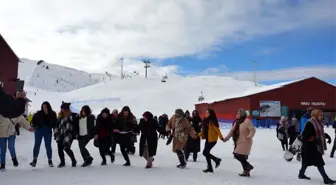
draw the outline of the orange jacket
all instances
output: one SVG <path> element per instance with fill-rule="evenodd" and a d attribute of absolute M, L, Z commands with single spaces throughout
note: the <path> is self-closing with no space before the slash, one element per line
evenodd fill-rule
<path fill-rule="evenodd" d="M 211 142 L 215 142 L 219 139 L 217 138 L 223 139 L 222 133 L 221 132 L 219 128 L 215 126 L 212 122 L 209 123 L 208 134 L 208 141 Z M 203 139 L 205 139 L 204 136 L 203 130 L 197 135 Z"/>

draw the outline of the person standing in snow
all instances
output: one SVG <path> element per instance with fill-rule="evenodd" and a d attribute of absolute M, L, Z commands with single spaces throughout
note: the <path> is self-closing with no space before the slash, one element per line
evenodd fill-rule
<path fill-rule="evenodd" d="M 159 131 L 158 121 L 157 120 L 153 118 L 153 114 L 152 113 L 147 111 L 143 114 L 143 118 L 141 119 L 139 124 L 138 126 L 138 130 L 141 134 L 140 139 L 139 150 L 139 154 L 142 158 L 143 156 L 147 162 L 147 163 L 145 168 L 152 168 L 152 164 L 154 160 L 153 156 L 157 155 L 156 154 L 158 142 L 158 136 L 157 131 Z"/>
<path fill-rule="evenodd" d="M 60 117 L 57 121 L 54 128 L 54 137 L 57 143 L 58 150 L 58 154 L 60 159 L 60 163 L 57 167 L 61 168 L 65 166 L 65 161 L 64 150 L 70 158 L 72 162 L 72 167 L 76 167 L 77 163 L 73 151 L 71 150 L 71 146 L 74 139 L 78 138 L 79 127 L 78 129 L 79 121 L 79 115 L 71 112 L 70 107 L 71 103 L 69 103 L 63 102 L 61 106 L 61 112 Z"/>
<path fill-rule="evenodd" d="M 200 143 L 200 138 L 193 139 L 191 136 L 189 136 L 185 148 L 185 157 L 187 162 L 191 152 L 193 155 L 193 161 L 195 162 L 197 161 L 198 153 L 199 151 L 200 153 L 200 147 L 201 141 Z M 198 111 L 194 110 L 190 119 L 190 121 L 191 125 L 197 134 L 201 132 L 202 126 L 202 120 L 200 116 L 199 115 Z"/>
<path fill-rule="evenodd" d="M 116 147 L 117 141 L 117 137 L 116 139 L 117 134 L 112 132 L 111 141 L 111 150 L 112 154 L 115 154 Z M 118 115 L 118 110 L 116 109 L 115 108 L 112 112 L 111 117 L 112 115 L 112 127 L 116 127 L 114 126 L 116 123 L 116 122 Z"/>
<path fill-rule="evenodd" d="M 128 106 L 124 106 L 126 107 L 123 107 L 117 118 L 114 131 L 113 132 L 117 133 L 117 143 L 119 144 L 121 152 L 126 162 L 123 166 L 129 166 L 131 165 L 127 150 L 127 149 L 131 147 L 133 142 L 132 141 L 132 134 L 136 128 L 137 126 L 137 121 L 135 117 Z"/>
<path fill-rule="evenodd" d="M 51 106 L 49 102 L 46 101 L 42 103 L 41 108 L 38 112 L 34 114 L 31 121 L 31 125 L 35 130 L 35 139 L 33 151 L 33 161 L 29 164 L 33 167 L 37 166 L 36 165 L 38 156 L 40 151 L 40 147 L 42 142 L 42 138 L 44 141 L 46 152 L 48 159 L 48 163 L 50 167 L 54 167 L 52 160 L 52 129 L 55 124 L 56 124 L 57 117 L 56 112 L 53 111 Z"/>
<path fill-rule="evenodd" d="M 292 144 L 293 144 L 299 133 L 299 123 L 295 116 L 295 114 L 292 118 L 291 124 L 288 128 L 289 144 L 290 148 Z"/>
<path fill-rule="evenodd" d="M 311 117 L 305 125 L 304 129 L 302 133 L 302 166 L 299 172 L 298 178 L 300 179 L 311 180 L 305 174 L 306 169 L 310 166 L 316 166 L 323 178 L 325 184 L 335 184 L 336 181 L 330 179 L 326 173 L 324 167 L 325 163 L 323 159 L 324 152 L 327 148 L 325 137 L 324 128 L 322 121 L 323 121 L 323 110 L 316 109 L 311 112 Z"/>
<path fill-rule="evenodd" d="M 169 135 L 173 136 L 173 144 L 172 146 L 173 152 L 177 154 L 180 163 L 181 164 L 177 165 L 177 168 L 183 169 L 185 168 L 187 164 L 185 160 L 185 156 L 183 152 L 184 147 L 187 141 L 189 135 L 193 138 L 197 138 L 196 134 L 193 130 L 187 118 L 186 119 L 182 109 L 176 109 L 174 115 L 170 118 L 166 128 L 166 132 L 170 133 Z"/>
<path fill-rule="evenodd" d="M 243 168 L 244 172 L 238 175 L 245 177 L 249 177 L 250 175 L 250 171 L 254 168 L 247 160 L 251 150 L 253 142 L 253 138 L 255 134 L 256 131 L 254 126 L 251 122 L 247 117 L 247 115 L 246 110 L 242 109 L 239 109 L 236 117 L 237 119 L 234 125 L 228 134 L 224 139 L 225 142 L 229 140 L 232 136 L 234 143 L 235 141 L 235 148 L 233 153 L 235 158 L 240 162 Z"/>
<path fill-rule="evenodd" d="M 167 125 L 169 121 L 168 116 L 167 114 L 164 114 L 160 116 L 159 119 L 159 125 L 160 131 L 159 138 L 165 139 L 166 136 L 167 138 L 166 125 Z"/>
<path fill-rule="evenodd" d="M 6 166 L 6 159 L 7 145 L 8 143 L 8 148 L 10 152 L 12 158 L 13 164 L 16 168 L 19 165 L 16 154 L 15 148 L 16 130 L 15 128 L 17 124 L 18 124 L 23 127 L 27 130 L 33 132 L 34 130 L 28 123 L 26 119 L 22 116 L 19 116 L 15 118 L 6 118 L 1 115 L 0 116 L 0 170 L 5 170 Z"/>
<path fill-rule="evenodd" d="M 80 152 L 84 162 L 82 165 L 82 167 L 90 166 L 92 163 L 93 159 L 90 154 L 88 150 L 86 148 L 87 145 L 94 136 L 95 118 L 95 116 L 91 114 L 91 109 L 88 105 L 84 105 L 86 106 L 83 106 L 80 112 L 79 126 L 78 141 Z"/>
<path fill-rule="evenodd" d="M 218 168 L 221 162 L 221 159 L 214 156 L 210 153 L 212 149 L 216 144 L 219 137 L 223 142 L 224 140 L 222 134 L 219 128 L 219 125 L 217 117 L 213 109 L 208 109 L 205 114 L 205 118 L 202 125 L 202 130 L 199 134 L 199 136 L 203 139 L 205 139 L 205 143 L 203 153 L 204 157 L 205 156 L 207 163 L 207 169 L 203 170 L 204 173 L 213 173 L 213 168 L 211 162 L 212 159 L 215 163 L 215 167 Z"/>
<path fill-rule="evenodd" d="M 111 159 L 111 163 L 113 163 L 115 159 L 115 157 L 110 150 L 112 133 L 113 128 L 112 127 L 112 116 L 110 115 L 110 111 L 108 108 L 104 108 L 98 116 L 97 119 L 95 129 L 95 138 L 98 142 L 99 151 L 102 158 L 102 162 L 101 165 L 105 165 L 107 164 L 106 159 L 106 154 L 108 154 L 109 155 Z"/>
<path fill-rule="evenodd" d="M 284 116 L 282 116 L 278 124 L 276 129 L 277 137 L 280 140 L 281 144 L 281 145 L 283 149 L 283 151 L 288 150 L 288 119 Z"/>

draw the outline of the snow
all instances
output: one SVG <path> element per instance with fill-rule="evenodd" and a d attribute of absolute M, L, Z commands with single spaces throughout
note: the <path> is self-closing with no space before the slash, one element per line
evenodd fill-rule
<path fill-rule="evenodd" d="M 254 86 L 254 83 L 245 81 L 238 81 L 232 78 L 220 77 L 205 77 L 201 76 L 195 77 L 169 77 L 166 83 L 162 83 L 160 78 L 139 78 L 115 79 L 79 89 L 69 92 L 59 93 L 39 90 L 35 95 L 35 89 L 28 87 L 26 89 L 28 96 L 32 101 L 30 109 L 32 111 L 40 110 L 40 106 L 44 100 L 48 100 L 54 109 L 58 111 L 60 106 L 61 101 L 73 102 L 72 107 L 78 111 L 83 105 L 88 104 L 92 109 L 94 114 L 98 114 L 103 108 L 107 107 L 111 109 L 115 108 L 120 110 L 123 106 L 128 105 L 136 116 L 140 117 L 144 111 L 152 111 L 154 114 L 159 115 L 166 113 L 170 115 L 177 108 L 190 111 L 194 110 L 194 106 L 197 102 L 202 90 L 205 97 L 215 97 L 224 94 L 238 93 Z M 236 86 L 237 82 L 241 85 Z"/>
<path fill-rule="evenodd" d="M 135 156 L 130 156 L 132 165 L 131 167 L 123 167 L 124 160 L 117 147 L 117 151 L 115 164 L 109 164 L 105 167 L 100 166 L 101 160 L 98 149 L 94 147 L 92 142 L 88 144 L 88 148 L 94 159 L 92 167 L 83 168 L 79 167 L 73 168 L 68 166 L 64 169 L 50 168 L 47 165 L 47 158 L 45 152 L 44 145 L 42 145 L 40 154 L 36 168 L 29 167 L 29 163 L 32 161 L 33 134 L 24 131 L 21 135 L 17 137 L 16 148 L 20 166 L 16 168 L 12 166 L 12 161 L 7 153 L 7 170 L 0 173 L 1 184 L 20 185 L 24 184 L 45 185 L 73 185 L 77 184 L 84 185 L 104 185 L 108 184 L 131 185 L 182 185 L 186 184 L 199 185 L 259 185 L 263 184 L 282 185 L 318 185 L 323 183 L 322 178 L 315 167 L 308 168 L 306 175 L 311 177 L 312 181 L 298 180 L 297 176 L 301 165 L 299 161 L 286 162 L 283 158 L 283 153 L 280 143 L 275 136 L 275 130 L 262 129 L 258 129 L 254 139 L 254 142 L 249 160 L 255 168 L 251 173 L 251 178 L 238 177 L 238 173 L 242 171 L 240 163 L 232 157 L 233 145 L 232 140 L 226 143 L 218 142 L 211 153 L 216 156 L 221 158 L 222 162 L 220 167 L 216 169 L 214 174 L 205 174 L 201 171 L 206 168 L 206 162 L 204 157 L 200 152 L 197 163 L 188 162 L 188 168 L 183 170 L 177 169 L 175 167 L 178 162 L 176 155 L 171 152 L 171 146 L 165 146 L 166 140 L 159 139 L 158 151 L 154 163 L 154 168 L 150 169 L 144 169 L 146 163 L 144 159 L 139 157 L 137 152 Z M 326 164 L 325 168 L 331 178 L 336 179 L 334 171 L 336 166 L 336 159 L 330 159 L 326 154 L 325 159 Z M 72 147 L 79 165 L 81 165 L 82 162 L 77 141 L 74 141 Z M 56 145 L 53 140 L 53 159 L 56 166 L 59 162 Z M 326 130 L 332 137 L 335 134 L 331 128 Z M 222 130 L 223 134 L 227 134 L 229 130 Z M 70 159 L 66 157 L 66 162 L 70 163 Z M 327 148 L 331 148 L 330 144 Z M 326 152 L 329 154 L 330 150 Z"/>

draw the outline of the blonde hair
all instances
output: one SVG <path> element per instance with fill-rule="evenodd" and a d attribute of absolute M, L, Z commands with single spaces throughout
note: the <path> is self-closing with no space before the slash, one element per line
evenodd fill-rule
<path fill-rule="evenodd" d="M 319 117 L 319 116 L 323 115 L 323 111 L 319 109 L 314 109 L 311 113 L 311 117 L 315 117 L 313 118 L 318 119 Z"/>

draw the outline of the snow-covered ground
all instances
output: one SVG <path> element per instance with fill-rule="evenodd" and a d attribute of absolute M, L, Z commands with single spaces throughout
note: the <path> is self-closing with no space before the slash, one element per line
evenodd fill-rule
<path fill-rule="evenodd" d="M 160 139 L 157 155 L 154 162 L 154 168 L 150 169 L 144 169 L 145 161 L 137 155 L 131 156 L 132 167 L 123 167 L 124 160 L 117 147 L 116 161 L 115 164 L 108 164 L 108 166 L 100 166 L 101 160 L 98 149 L 94 147 L 92 143 L 88 144 L 89 151 L 94 158 L 93 166 L 87 168 L 75 167 L 77 168 L 68 167 L 61 169 L 47 167 L 47 160 L 43 144 L 36 168 L 32 168 L 28 165 L 32 160 L 33 134 L 26 132 L 17 137 L 16 146 L 20 166 L 16 168 L 13 167 L 8 153 L 7 156 L 7 171 L 0 174 L 0 184 L 9 185 L 73 185 L 77 184 L 84 185 L 104 185 L 108 184 L 129 185 L 183 185 L 187 184 L 194 185 L 279 185 L 315 185 L 322 184 L 322 179 L 316 168 L 312 167 L 308 168 L 306 175 L 312 177 L 311 181 L 298 180 L 297 177 L 300 166 L 300 162 L 295 161 L 289 162 L 284 161 L 283 156 L 283 152 L 279 142 L 275 136 L 275 130 L 259 129 L 256 134 L 253 147 L 249 161 L 256 167 L 252 172 L 252 178 L 247 178 L 239 177 L 238 174 L 242 171 L 240 163 L 233 159 L 232 153 L 233 147 L 232 141 L 225 143 L 219 141 L 211 153 L 223 159 L 220 167 L 216 169 L 214 174 L 205 174 L 201 171 L 206 167 L 205 159 L 200 152 L 198 162 L 188 162 L 188 169 L 181 170 L 176 168 L 177 160 L 176 155 L 171 152 L 171 146 L 165 146 L 165 140 Z M 325 159 L 327 172 L 331 178 L 336 179 L 336 159 L 331 159 L 326 154 Z M 83 163 L 76 140 L 72 146 L 79 164 Z M 56 145 L 53 142 L 53 157 L 55 165 L 59 162 Z M 332 129 L 325 129 L 333 138 L 334 134 Z M 222 130 L 223 134 L 227 134 L 228 130 Z M 327 146 L 331 149 L 331 144 Z M 66 158 L 67 162 L 71 160 Z"/>

